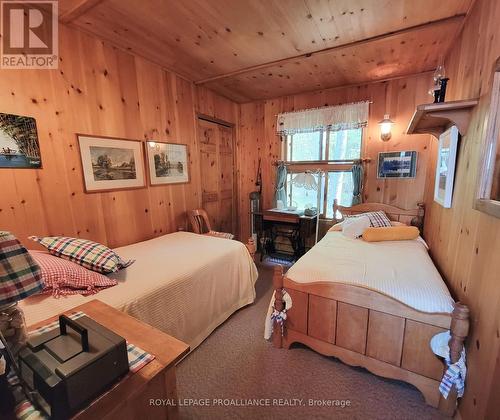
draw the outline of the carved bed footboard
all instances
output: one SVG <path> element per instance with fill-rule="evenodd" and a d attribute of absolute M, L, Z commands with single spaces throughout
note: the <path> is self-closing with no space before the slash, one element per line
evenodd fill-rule
<path fill-rule="evenodd" d="M 427 403 L 452 416 L 456 408 L 457 394 L 454 388 L 447 399 L 442 398 L 438 388 L 446 366 L 443 360 L 434 355 L 430 347 L 430 339 L 437 333 L 450 330 L 451 338 L 449 343 L 452 364 L 458 361 L 469 329 L 469 311 L 467 306 L 457 303 L 452 314 L 420 312 L 388 296 L 359 286 L 327 282 L 297 283 L 285 277 L 281 266 L 275 266 L 273 280 L 275 292 L 274 308 L 279 312 L 286 308 L 283 296 L 284 289 L 291 296 L 292 304 L 283 325 L 275 321 L 273 328 L 273 345 L 278 348 L 289 348 L 292 343 L 299 342 L 324 355 L 336 357 L 350 365 L 363 367 L 375 374 L 411 383 L 421 391 Z"/>

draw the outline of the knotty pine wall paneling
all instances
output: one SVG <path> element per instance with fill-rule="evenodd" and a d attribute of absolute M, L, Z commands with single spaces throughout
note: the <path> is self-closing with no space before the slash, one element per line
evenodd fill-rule
<path fill-rule="evenodd" d="M 474 111 L 467 134 L 461 140 L 458 157 L 452 208 L 445 209 L 433 201 L 434 177 L 436 163 L 437 141 L 431 141 L 431 157 L 429 175 L 426 191 L 427 214 L 425 225 L 425 234 L 433 258 L 456 298 L 469 305 L 472 317 L 471 332 L 467 348 L 468 369 L 465 395 L 459 406 L 462 419 L 499 419 L 498 398 L 500 363 L 500 226 L 500 220 L 473 209 L 473 205 L 489 104 L 490 81 L 494 62 L 500 55 L 500 40 L 498 26 L 500 19 L 500 1 L 477 0 L 466 22 L 462 33 L 445 60 L 447 74 L 450 78 L 447 101 L 480 97 L 480 102 Z"/>
<path fill-rule="evenodd" d="M 364 200 L 382 202 L 409 209 L 416 207 L 417 203 L 423 201 L 428 168 L 430 135 L 415 135 L 409 136 L 404 133 L 417 104 L 432 101 L 427 92 L 432 80 L 431 74 L 424 73 L 419 75 L 389 81 L 350 87 L 325 90 L 242 104 L 240 110 L 239 143 L 242 151 L 246 151 L 245 157 L 240 166 L 242 189 L 240 208 L 242 237 L 246 237 L 249 231 L 248 220 L 249 209 L 248 192 L 253 191 L 259 156 L 262 162 L 263 196 L 262 201 L 263 209 L 273 206 L 275 179 L 275 167 L 271 164 L 281 157 L 281 142 L 276 133 L 276 117 L 277 113 L 366 100 L 371 100 L 368 126 L 365 130 L 362 156 L 372 158 L 371 162 L 366 165 Z M 377 179 L 377 161 L 379 152 L 413 150 L 418 151 L 417 168 L 417 175 L 415 179 Z M 388 142 L 381 142 L 378 122 L 383 118 L 384 113 L 389 113 L 394 122 L 392 139 Z"/>
<path fill-rule="evenodd" d="M 203 88 L 197 88 L 191 83 L 145 60 L 113 47 L 81 32 L 60 25 L 60 63 L 58 70 L 0 70 L 0 112 L 32 116 L 36 118 L 41 149 L 43 169 L 37 170 L 0 168 L 0 229 L 11 231 L 27 245 L 34 246 L 26 237 L 30 235 L 63 235 L 84 237 L 116 247 L 147 239 L 186 227 L 185 211 L 200 206 L 198 147 L 196 143 L 195 122 L 197 113 L 202 112 L 237 125 L 238 112 L 237 105 Z M 101 193 L 85 194 L 83 188 L 83 180 L 76 133 L 99 135 L 144 140 L 154 140 L 188 144 L 190 156 L 190 183 Z"/>

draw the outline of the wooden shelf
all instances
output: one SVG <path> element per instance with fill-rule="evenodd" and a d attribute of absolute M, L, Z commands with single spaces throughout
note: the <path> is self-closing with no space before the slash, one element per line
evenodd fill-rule
<path fill-rule="evenodd" d="M 407 130 L 407 134 L 431 134 L 437 137 L 451 125 L 456 125 L 461 135 L 465 135 L 467 131 L 470 119 L 471 113 L 474 108 L 478 103 L 478 99 L 465 100 L 439 103 L 423 104 L 418 106 L 411 120 Z"/>

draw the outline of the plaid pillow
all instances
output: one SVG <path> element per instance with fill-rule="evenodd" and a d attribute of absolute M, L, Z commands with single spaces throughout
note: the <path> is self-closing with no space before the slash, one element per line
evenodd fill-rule
<path fill-rule="evenodd" d="M 101 244 L 89 240 L 66 237 L 41 237 L 31 236 L 30 239 L 43 245 L 51 254 L 74 262 L 88 269 L 102 273 L 111 273 L 130 266 L 135 260 L 124 261 L 112 250 Z"/>
<path fill-rule="evenodd" d="M 43 286 L 40 268 L 17 238 L 8 232 L 0 232 L 0 306 L 6 304 L 16 302 L 42 290 Z"/>
<path fill-rule="evenodd" d="M 374 212 L 368 212 L 355 215 L 347 216 L 347 218 L 356 218 L 362 216 L 366 216 L 369 218 L 371 227 L 391 227 L 392 225 L 390 219 L 389 219 L 384 211 L 376 211 Z"/>
<path fill-rule="evenodd" d="M 62 295 L 68 295 L 77 294 L 88 295 L 97 293 L 99 290 L 116 285 L 117 281 L 97 272 L 91 271 L 73 262 L 57 257 L 45 252 L 37 251 L 30 251 L 31 256 L 37 262 L 41 269 L 44 286 L 43 293 L 51 293 L 53 297 L 58 297 Z"/>

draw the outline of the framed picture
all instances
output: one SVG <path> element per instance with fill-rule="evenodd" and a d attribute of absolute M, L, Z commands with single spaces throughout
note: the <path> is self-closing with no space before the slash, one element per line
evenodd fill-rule
<path fill-rule="evenodd" d="M 78 139 L 86 192 L 94 192 L 124 189 L 141 188 L 145 186 L 145 177 L 143 151 L 141 141 L 77 134 Z"/>
<path fill-rule="evenodd" d="M 0 113 L 0 168 L 19 168 L 38 169 L 42 167 L 41 157 L 38 137 L 36 124 L 36 120 L 31 117 Z"/>
<path fill-rule="evenodd" d="M 436 169 L 434 201 L 446 208 L 450 208 L 452 204 L 452 200 L 454 181 L 455 168 L 457 152 L 459 133 L 456 126 L 453 126 L 440 135 L 439 140 L 438 152 Z"/>
<path fill-rule="evenodd" d="M 400 152 L 380 152 L 378 158 L 378 165 L 377 178 L 413 178 L 416 176 L 417 156 L 417 151 L 402 151 Z"/>
<path fill-rule="evenodd" d="M 149 141 L 145 143 L 149 172 L 150 185 L 159 185 L 181 183 L 185 183 L 189 182 L 188 153 L 187 145 Z"/>

